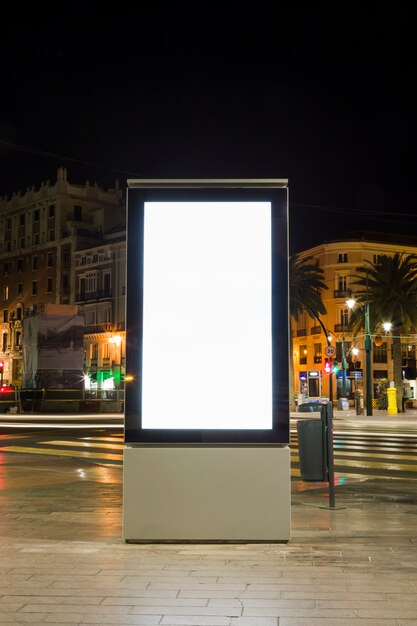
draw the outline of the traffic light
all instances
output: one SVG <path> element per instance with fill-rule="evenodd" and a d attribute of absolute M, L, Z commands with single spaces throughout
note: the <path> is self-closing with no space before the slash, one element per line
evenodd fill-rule
<path fill-rule="evenodd" d="M 0 372 L 3 372 L 4 368 L 4 361 L 0 361 Z"/>
<path fill-rule="evenodd" d="M 339 367 L 339 363 L 337 361 L 333 361 L 332 366 L 332 373 L 337 374 L 340 368 Z"/>
<path fill-rule="evenodd" d="M 330 374 L 332 373 L 332 359 L 326 358 L 324 362 L 324 372 Z"/>

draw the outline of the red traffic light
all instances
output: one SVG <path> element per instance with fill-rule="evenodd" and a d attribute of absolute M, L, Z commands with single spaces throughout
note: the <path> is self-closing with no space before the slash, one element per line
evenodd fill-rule
<path fill-rule="evenodd" d="M 4 361 L 0 361 L 0 370 L 1 372 L 4 368 Z"/>
<path fill-rule="evenodd" d="M 330 374 L 332 373 L 332 368 L 333 364 L 332 359 L 330 359 L 326 358 L 324 362 L 324 372 Z"/>

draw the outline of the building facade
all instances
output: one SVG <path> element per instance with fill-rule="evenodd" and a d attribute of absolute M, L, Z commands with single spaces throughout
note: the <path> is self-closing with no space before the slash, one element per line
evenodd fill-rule
<path fill-rule="evenodd" d="M 84 316 L 85 388 L 95 393 L 123 390 L 125 366 L 125 304 L 126 282 L 126 232 L 117 228 L 107 233 L 99 246 L 85 248 L 74 253 L 75 268 L 76 304 L 82 309 Z"/>
<path fill-rule="evenodd" d="M 355 390 L 362 390 L 365 394 L 365 363 L 364 334 L 353 336 L 348 329 L 350 311 L 346 303 L 354 291 L 354 285 L 356 268 L 365 265 L 367 260 L 376 264 L 381 255 L 392 255 L 396 253 L 417 254 L 417 245 L 388 243 L 363 239 L 325 243 L 300 253 L 299 258 L 312 257 L 323 270 L 323 279 L 329 289 L 322 291 L 322 298 L 328 313 L 320 317 L 328 334 L 330 343 L 335 351 L 334 360 L 342 366 L 343 351 L 346 357 L 347 367 L 345 382 L 347 398 L 353 399 Z M 332 376 L 333 401 L 343 396 L 343 372 L 341 368 L 336 374 L 328 374 L 324 370 L 328 341 L 320 324 L 305 313 L 297 323 L 291 319 L 291 345 L 294 374 L 294 394 L 299 397 L 330 397 L 330 377 Z M 381 328 L 371 329 L 372 345 L 372 385 L 374 393 L 379 380 L 386 378 L 393 381 L 392 341 L 389 334 L 382 332 Z M 416 377 L 416 349 L 417 337 L 415 333 L 402 337 L 403 374 L 407 397 L 412 400 L 417 398 Z"/>
<path fill-rule="evenodd" d="M 76 296 L 82 293 L 81 285 L 86 285 L 79 277 L 76 252 L 93 248 L 100 259 L 110 251 L 101 252 L 100 245 L 109 239 L 116 250 L 120 249 L 114 238 L 124 239 L 125 225 L 125 199 L 117 181 L 113 189 L 104 190 L 96 184 L 75 185 L 69 182 L 66 168 L 58 168 L 56 183 L 45 182 L 38 188 L 27 188 L 25 193 L 17 192 L 11 197 L 0 197 L 0 359 L 3 363 L 3 384 L 22 385 L 22 370 L 23 322 L 25 317 L 42 312 L 42 306 L 49 304 L 79 304 L 81 313 L 88 303 Z M 119 324 L 124 324 L 123 299 L 117 305 L 111 304 L 106 321 L 107 328 L 119 329 Z M 110 279 L 105 277 L 103 285 L 97 288 L 119 295 L 122 290 L 123 276 L 116 276 L 110 271 Z M 122 260 L 116 264 L 119 272 L 124 272 Z M 117 252 L 117 258 L 123 259 L 124 253 Z M 113 293 L 111 285 L 116 283 L 118 288 Z M 85 273 L 84 280 L 91 280 Z"/>

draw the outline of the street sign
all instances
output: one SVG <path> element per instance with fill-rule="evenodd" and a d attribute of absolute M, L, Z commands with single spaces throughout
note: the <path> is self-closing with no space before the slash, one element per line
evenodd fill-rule
<path fill-rule="evenodd" d="M 331 357 L 335 356 L 336 352 L 336 349 L 332 346 L 329 345 L 325 347 L 325 354 L 327 357 Z"/>

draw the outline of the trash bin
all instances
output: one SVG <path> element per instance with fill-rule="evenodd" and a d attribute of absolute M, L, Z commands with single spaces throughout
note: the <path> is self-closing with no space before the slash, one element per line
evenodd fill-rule
<path fill-rule="evenodd" d="M 325 443 L 325 427 L 326 405 L 318 402 L 310 402 L 301 405 L 297 408 L 299 412 L 321 412 L 321 418 L 315 419 L 300 419 L 297 423 L 298 445 L 301 479 L 307 481 L 327 481 L 327 453 Z"/>

